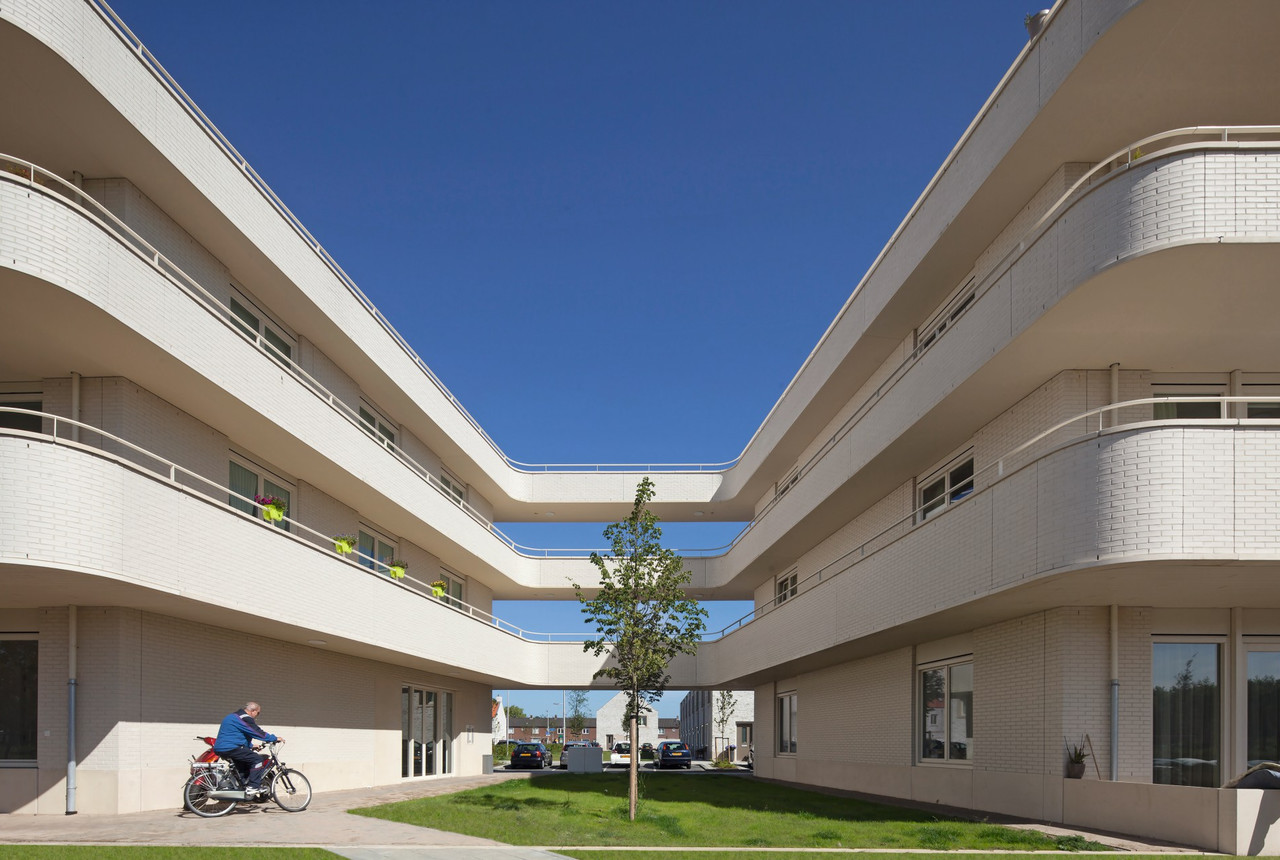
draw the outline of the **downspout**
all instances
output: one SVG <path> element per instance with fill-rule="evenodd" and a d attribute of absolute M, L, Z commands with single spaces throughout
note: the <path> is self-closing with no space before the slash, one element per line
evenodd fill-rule
<path fill-rule="evenodd" d="M 68 608 L 68 646 L 69 650 L 68 661 L 68 710 L 67 753 L 66 808 L 66 815 L 73 815 L 77 813 L 76 802 L 76 775 L 77 771 L 76 748 L 76 701 L 77 669 L 76 660 L 78 643 L 77 638 L 77 607 L 71 604 Z"/>
<path fill-rule="evenodd" d="M 1119 402 L 1120 396 L 1120 363 L 1113 363 L 1109 366 L 1110 376 L 1109 405 L 1113 405 Z M 1109 425 L 1113 427 L 1118 425 L 1118 416 L 1111 410 Z"/>
<path fill-rule="evenodd" d="M 1118 763 L 1119 745 L 1118 741 L 1119 723 L 1119 637 L 1118 606 L 1113 603 L 1110 607 L 1110 716 L 1111 720 L 1110 741 L 1110 781 L 1118 781 Z"/>
<path fill-rule="evenodd" d="M 74 422 L 80 422 L 80 415 L 81 376 L 78 372 L 71 371 L 71 411 L 70 418 Z M 78 443 L 80 438 L 79 426 L 77 423 L 71 424 L 71 440 Z"/>

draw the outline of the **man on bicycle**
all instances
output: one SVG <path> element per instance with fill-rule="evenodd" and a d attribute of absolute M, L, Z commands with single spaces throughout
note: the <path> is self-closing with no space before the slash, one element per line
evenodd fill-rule
<path fill-rule="evenodd" d="M 252 748 L 254 741 L 283 742 L 283 738 L 266 732 L 257 725 L 256 718 L 262 710 L 258 703 L 250 701 L 241 709 L 227 716 L 222 720 L 213 749 L 221 757 L 234 763 L 241 776 L 246 782 L 246 799 L 258 799 L 264 791 L 261 785 L 268 758 L 255 752 Z"/>

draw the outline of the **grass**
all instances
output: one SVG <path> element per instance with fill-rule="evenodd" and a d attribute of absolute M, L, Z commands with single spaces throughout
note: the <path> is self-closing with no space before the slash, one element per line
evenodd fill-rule
<path fill-rule="evenodd" d="M 641 801 L 636 822 L 627 821 L 627 786 L 625 774 L 584 775 L 564 774 L 509 781 L 458 793 L 353 810 L 357 814 L 482 837 L 518 845 L 563 846 L 623 846 L 930 849 L 947 850 L 1105 850 L 1105 846 L 1073 837 L 1057 840 L 1041 833 L 975 821 L 942 818 L 931 813 L 831 796 L 733 776 L 646 774 L 641 778 Z"/>
<path fill-rule="evenodd" d="M 181 846 L 47 845 L 0 845 L 0 860 L 92 860 L 181 860 L 225 860 L 229 858 L 253 860 L 340 860 L 339 856 L 319 848 L 278 848 L 231 846 L 215 847 Z"/>
<path fill-rule="evenodd" d="M 660 856 L 661 860 L 749 860 L 754 857 L 760 860 L 827 860 L 834 857 L 860 858 L 866 860 L 866 856 L 851 850 L 847 853 L 835 852 L 812 853 L 797 851 L 793 852 L 772 850 L 766 853 L 752 854 L 739 849 L 732 851 L 673 851 L 665 850 L 651 854 L 637 851 L 592 850 L 560 849 L 557 853 L 578 860 L 652 860 Z M 948 856 L 948 860 L 1026 860 L 1026 854 L 1006 854 L 996 853 L 966 854 L 957 852 Z M 929 860 L 917 853 L 877 853 L 870 860 Z M 1126 854 L 1123 860 L 1170 860 L 1170 855 L 1140 855 Z"/>

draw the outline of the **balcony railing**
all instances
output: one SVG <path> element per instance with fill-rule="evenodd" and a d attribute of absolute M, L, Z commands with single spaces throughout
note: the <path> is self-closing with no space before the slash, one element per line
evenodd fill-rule
<path fill-rule="evenodd" d="M 952 508 L 988 491 L 1013 473 L 1055 451 L 1104 434 L 1150 427 L 1181 426 L 1236 426 L 1240 425 L 1279 426 L 1280 418 L 1248 418 L 1249 405 L 1266 406 L 1268 412 L 1280 411 L 1280 394 L 1269 396 L 1198 396 L 1141 398 L 1096 408 L 1062 421 L 1024 441 L 977 471 L 961 485 L 949 488 L 948 498 L 957 498 L 941 508 L 932 508 L 933 503 L 915 505 L 912 510 L 857 546 L 784 589 L 776 596 L 717 631 L 703 635 L 703 641 L 719 640 L 766 616 L 785 603 L 807 597 L 816 586 L 828 582 L 853 569 L 865 559 L 911 533 L 918 527 L 927 527 Z M 1181 404 L 1211 404 L 1218 407 L 1221 418 L 1149 418 L 1157 406 L 1175 406 Z M 1067 439 L 1053 438 L 1074 424 L 1083 424 L 1082 432 Z M 1225 417 L 1228 412 L 1238 412 L 1244 417 Z M 1145 417 L 1135 418 L 1139 411 Z"/>
<path fill-rule="evenodd" d="M 198 474 L 127 440 L 86 423 L 47 413 L 14 407 L 0 406 L 0 413 L 38 419 L 49 427 L 49 433 L 21 430 L 0 426 L 0 436 L 15 436 L 73 448 L 110 460 L 203 501 L 269 530 L 283 540 L 291 540 L 325 556 L 331 561 L 349 565 L 353 574 L 376 577 L 384 585 L 401 589 L 450 611 L 461 614 L 523 640 L 533 642 L 581 642 L 582 634 L 557 634 L 528 631 L 489 612 L 447 595 L 435 598 L 430 583 L 418 579 L 405 570 L 404 580 L 390 578 L 390 566 L 383 561 L 356 550 L 351 557 L 336 550 L 332 536 L 322 533 L 287 515 L 282 519 L 291 529 L 287 531 L 234 506 L 230 500 L 236 499 L 255 510 L 261 510 L 254 498 L 236 492 L 229 487 Z M 92 433 L 103 447 L 96 447 L 71 438 L 73 427 L 77 437 Z"/>

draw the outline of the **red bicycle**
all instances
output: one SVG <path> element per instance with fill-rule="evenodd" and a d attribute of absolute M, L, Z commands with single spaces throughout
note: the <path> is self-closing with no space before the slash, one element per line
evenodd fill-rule
<path fill-rule="evenodd" d="M 219 817 L 232 811 L 238 803 L 256 802 L 247 797 L 245 785 L 238 770 L 232 762 L 222 759 L 213 751 L 214 737 L 199 737 L 209 748 L 191 761 L 191 775 L 183 789 L 184 806 L 200 817 Z M 309 781 L 300 771 L 286 767 L 276 754 L 283 741 L 255 747 L 255 751 L 267 749 L 268 764 L 263 780 L 268 792 L 258 802 L 270 799 L 287 812 L 299 812 L 305 810 L 311 802 L 312 792 Z"/>

